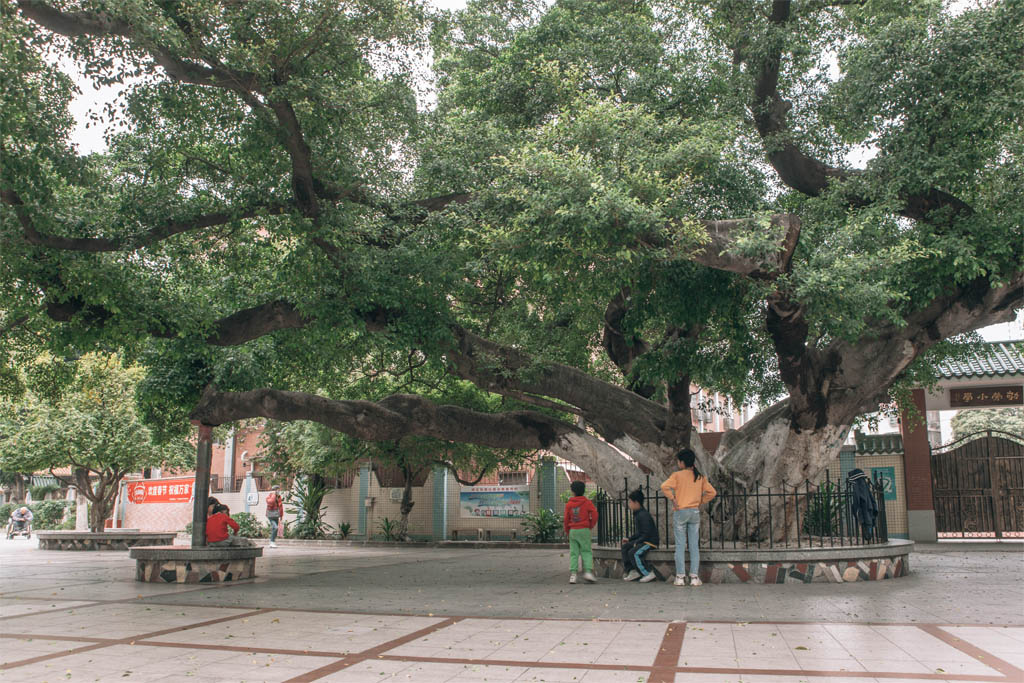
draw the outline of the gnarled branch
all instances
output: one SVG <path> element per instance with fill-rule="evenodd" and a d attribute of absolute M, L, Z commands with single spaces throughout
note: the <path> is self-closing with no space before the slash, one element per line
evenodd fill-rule
<path fill-rule="evenodd" d="M 139 234 L 120 238 L 90 238 L 68 237 L 38 232 L 21 198 L 13 189 L 0 190 L 0 201 L 12 207 L 19 220 L 25 239 L 29 244 L 59 250 L 99 253 L 118 251 L 129 251 L 145 247 L 179 234 L 225 224 L 238 220 L 252 218 L 261 214 L 278 215 L 285 213 L 294 205 L 290 202 L 270 201 L 255 204 L 242 210 L 227 210 L 198 215 L 188 219 L 166 221 Z"/>
<path fill-rule="evenodd" d="M 778 89 L 783 43 L 781 37 L 775 36 L 773 42 L 756 62 L 738 50 L 739 59 L 748 63 L 755 74 L 753 94 L 753 115 L 755 126 L 769 151 L 768 160 L 786 185 L 809 196 L 819 196 L 833 180 L 843 182 L 859 172 L 837 168 L 826 164 L 804 152 L 793 142 L 787 119 L 791 104 L 784 99 Z M 920 192 L 905 192 L 902 197 L 904 204 L 900 212 L 903 216 L 917 220 L 925 220 L 932 211 L 945 208 L 951 209 L 955 214 L 966 215 L 972 212 L 971 207 L 964 201 L 938 188 L 931 188 Z M 781 27 L 791 19 L 792 0 L 774 0 L 768 21 L 775 27 Z M 851 206 L 862 206 L 870 203 L 865 197 L 850 196 L 848 200 Z"/>

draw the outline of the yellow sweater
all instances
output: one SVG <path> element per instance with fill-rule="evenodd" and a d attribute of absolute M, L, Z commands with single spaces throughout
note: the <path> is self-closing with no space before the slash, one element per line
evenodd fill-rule
<path fill-rule="evenodd" d="M 689 509 L 696 508 L 716 497 L 717 493 L 706 477 L 702 475 L 695 482 L 693 470 L 679 470 L 671 475 L 666 481 L 662 483 L 661 488 L 666 497 L 674 501 L 676 509 Z"/>

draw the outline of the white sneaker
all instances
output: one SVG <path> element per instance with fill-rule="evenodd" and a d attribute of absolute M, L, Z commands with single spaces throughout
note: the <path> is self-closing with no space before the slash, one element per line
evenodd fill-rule
<path fill-rule="evenodd" d="M 272 542 L 269 545 L 270 548 L 277 548 L 278 546 L 276 543 Z"/>
<path fill-rule="evenodd" d="M 583 572 L 583 578 L 585 582 L 590 583 L 596 583 L 597 579 L 595 575 L 589 571 Z"/>
<path fill-rule="evenodd" d="M 573 571 L 570 575 L 569 579 L 569 583 L 572 584 L 576 584 L 577 582 L 577 574 Z"/>
<path fill-rule="evenodd" d="M 674 586 L 686 586 L 686 576 L 682 574 L 677 574 L 674 581 Z"/>
<path fill-rule="evenodd" d="M 645 575 L 641 578 L 639 580 L 640 583 L 645 583 L 653 581 L 658 577 L 653 571 Z"/>
<path fill-rule="evenodd" d="M 641 574 L 636 570 L 630 570 L 627 574 L 623 576 L 623 581 L 634 581 L 641 577 Z"/>
<path fill-rule="evenodd" d="M 699 577 L 699 576 L 695 574 L 690 574 L 690 586 L 701 586 L 702 582 Z"/>

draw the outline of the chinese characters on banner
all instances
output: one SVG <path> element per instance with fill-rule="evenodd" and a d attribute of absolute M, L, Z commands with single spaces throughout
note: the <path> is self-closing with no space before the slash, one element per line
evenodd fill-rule
<path fill-rule="evenodd" d="M 529 512 L 530 491 L 528 486 L 478 486 L 462 488 L 460 492 L 460 517 L 466 518 L 481 517 L 521 517 Z"/>
<path fill-rule="evenodd" d="M 149 503 L 171 503 L 188 502 L 192 500 L 194 483 L 194 478 L 176 479 L 148 480 L 128 482 L 127 487 L 128 500 L 132 503 L 138 504 Z"/>
<path fill-rule="evenodd" d="M 1010 406 L 1017 405 L 1024 405 L 1024 385 L 1009 386 L 993 386 L 968 389 L 950 389 L 950 407 Z"/>

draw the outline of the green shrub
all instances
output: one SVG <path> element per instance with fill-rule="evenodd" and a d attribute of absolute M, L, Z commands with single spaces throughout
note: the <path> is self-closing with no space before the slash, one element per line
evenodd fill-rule
<path fill-rule="evenodd" d="M 537 513 L 525 515 L 521 521 L 521 525 L 528 540 L 537 543 L 549 543 L 555 540 L 562 528 L 562 521 L 559 515 L 548 509 L 541 509 Z"/>
<path fill-rule="evenodd" d="M 26 505 L 33 513 L 33 528 L 37 530 L 53 530 L 61 527 L 64 520 L 65 510 L 69 513 L 72 526 L 69 528 L 74 528 L 75 502 L 66 500 L 49 500 L 36 502 Z M 0 523 L 6 524 L 13 511 L 23 505 L 19 503 L 6 503 L 0 506 Z"/>
<path fill-rule="evenodd" d="M 322 506 L 323 499 L 329 489 L 322 479 L 311 477 L 297 478 L 287 500 L 293 507 L 289 511 L 302 517 L 301 521 L 296 522 L 293 527 L 286 529 L 285 537 L 289 538 L 310 539 L 321 539 L 326 537 L 330 527 L 322 518 L 327 508 Z"/>
<path fill-rule="evenodd" d="M 398 536 L 399 520 L 393 520 L 385 517 L 378 523 L 378 529 L 385 541 L 395 541 L 399 540 Z"/>
<path fill-rule="evenodd" d="M 239 530 L 237 535 L 248 538 L 263 538 L 269 536 L 269 527 L 260 523 L 256 516 L 250 513 L 242 512 L 230 515 L 239 525 Z"/>
<path fill-rule="evenodd" d="M 351 523 L 340 523 L 338 526 L 338 531 L 341 539 L 346 539 L 350 535 L 351 531 Z"/>
<path fill-rule="evenodd" d="M 807 511 L 803 523 L 803 533 L 812 536 L 834 536 L 840 534 L 842 500 L 837 486 L 830 481 L 820 486 L 809 498 Z"/>

